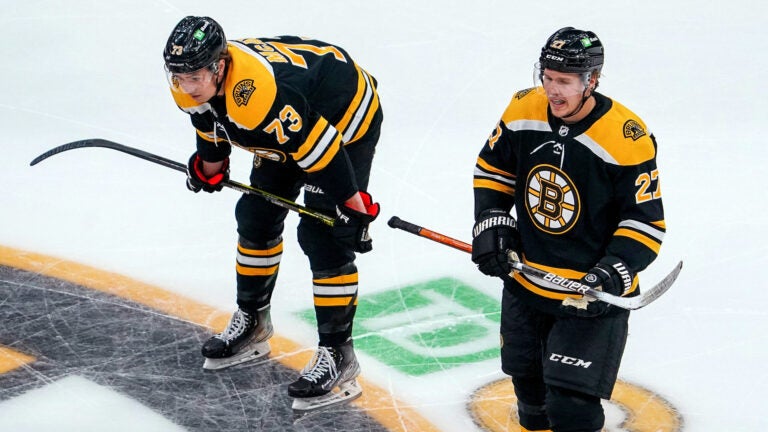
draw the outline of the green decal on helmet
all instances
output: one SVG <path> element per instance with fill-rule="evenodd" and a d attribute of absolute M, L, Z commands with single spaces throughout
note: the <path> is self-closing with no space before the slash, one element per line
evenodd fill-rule
<path fill-rule="evenodd" d="M 203 32 L 203 31 L 199 29 L 195 31 L 193 36 L 196 40 L 200 41 L 201 40 L 205 37 L 205 32 Z"/>
<path fill-rule="evenodd" d="M 581 44 L 586 48 L 590 47 L 592 44 L 589 38 L 582 38 L 581 40 Z"/>

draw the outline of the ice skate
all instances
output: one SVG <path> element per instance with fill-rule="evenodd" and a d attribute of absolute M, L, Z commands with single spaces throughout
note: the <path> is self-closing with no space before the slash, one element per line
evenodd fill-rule
<path fill-rule="evenodd" d="M 273 334 L 273 329 L 270 316 L 270 306 L 266 306 L 254 314 L 238 309 L 233 315 L 226 329 L 205 342 L 201 350 L 205 360 L 203 368 L 212 370 L 225 368 L 267 356 L 270 352 L 269 339 Z"/>
<path fill-rule="evenodd" d="M 312 359 L 302 371 L 298 380 L 289 385 L 288 392 L 291 397 L 295 398 L 292 407 L 295 412 L 304 413 L 353 400 L 361 396 L 362 390 L 355 379 L 361 371 L 355 355 L 352 341 L 348 340 L 344 344 L 334 347 L 319 346 Z"/>

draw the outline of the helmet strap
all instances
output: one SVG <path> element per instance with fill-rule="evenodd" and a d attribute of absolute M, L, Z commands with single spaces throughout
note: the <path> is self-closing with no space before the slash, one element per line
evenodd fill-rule
<path fill-rule="evenodd" d="M 581 100 L 578 106 L 569 114 L 560 118 L 564 120 L 574 116 L 579 113 L 584 106 L 585 102 L 590 98 L 592 94 L 588 95 L 587 94 L 589 87 L 588 87 L 583 91 Z"/>

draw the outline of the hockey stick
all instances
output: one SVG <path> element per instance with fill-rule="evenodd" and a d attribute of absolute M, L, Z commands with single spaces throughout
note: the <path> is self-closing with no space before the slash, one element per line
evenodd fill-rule
<path fill-rule="evenodd" d="M 634 310 L 642 308 L 657 299 L 669 289 L 680 273 L 682 266 L 682 260 L 677 264 L 670 273 L 658 283 L 635 297 L 622 297 L 613 295 L 580 283 L 579 281 L 567 278 L 529 266 L 518 261 L 509 261 L 514 270 L 560 288 L 564 288 L 596 299 L 627 310 Z M 472 251 L 472 246 L 466 243 L 427 229 L 393 216 L 387 223 L 390 227 L 399 229 L 469 253 Z"/>
<path fill-rule="evenodd" d="M 148 152 L 103 139 L 87 139 L 68 143 L 49 150 L 33 159 L 29 165 L 33 166 L 50 157 L 68 150 L 90 147 L 99 147 L 112 149 L 179 171 L 186 173 L 186 165 Z M 230 180 L 225 180 L 222 185 L 245 194 L 257 195 L 278 206 L 319 220 L 329 226 L 334 226 L 335 218 L 307 208 L 287 199 L 257 188 Z"/>

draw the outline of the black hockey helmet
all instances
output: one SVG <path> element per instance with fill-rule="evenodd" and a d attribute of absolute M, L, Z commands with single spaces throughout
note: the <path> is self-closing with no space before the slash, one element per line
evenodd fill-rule
<path fill-rule="evenodd" d="M 187 16 L 180 21 L 173 30 L 167 41 L 163 53 L 166 67 L 170 73 L 188 73 L 210 66 L 220 58 L 220 54 L 226 50 L 226 38 L 222 28 L 214 19 L 207 17 Z"/>
<path fill-rule="evenodd" d="M 604 61 L 604 51 L 603 46 L 596 34 L 590 31 L 579 30 L 572 27 L 563 27 L 550 36 L 542 49 L 539 60 L 540 70 L 549 69 L 565 73 L 590 73 L 594 71 L 600 72 Z"/>

